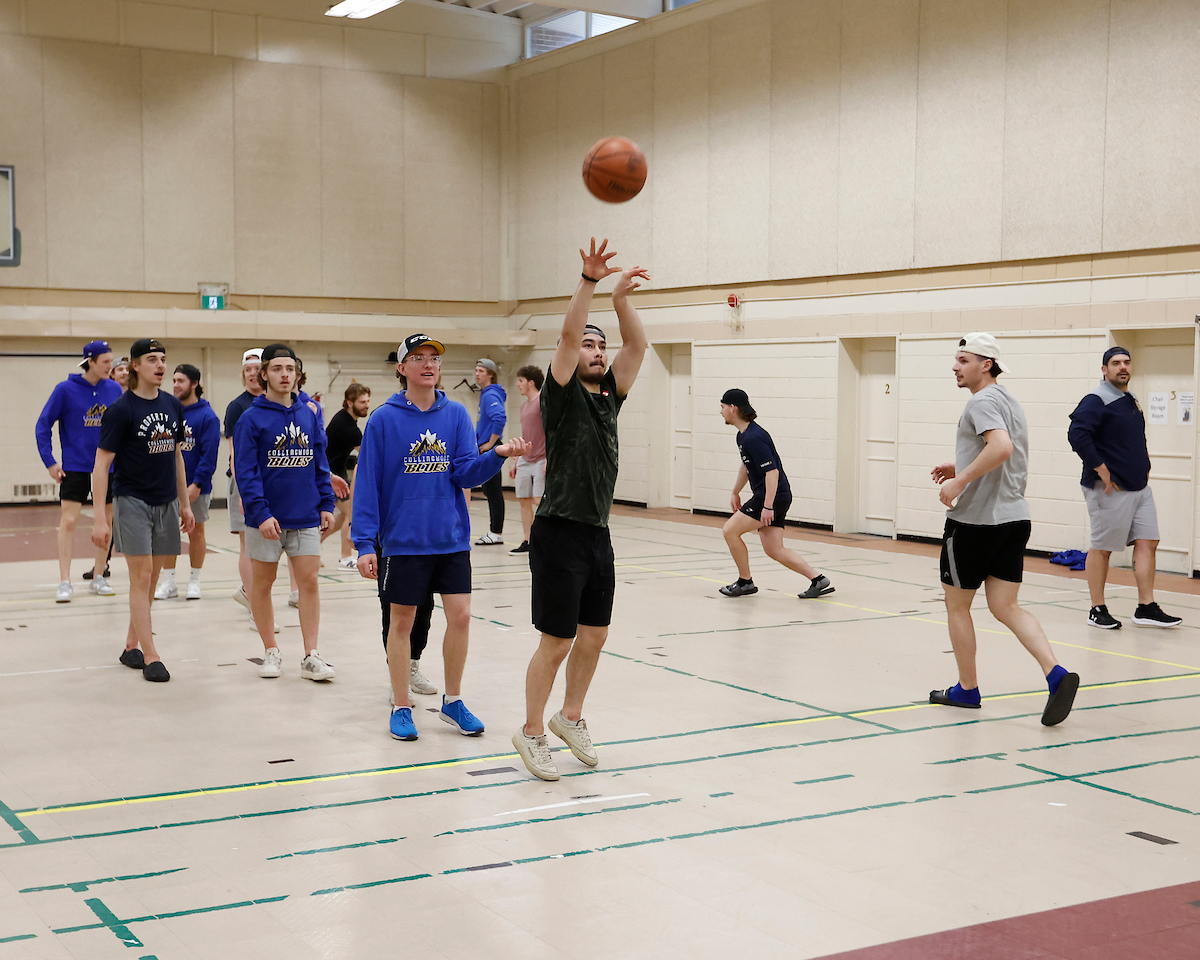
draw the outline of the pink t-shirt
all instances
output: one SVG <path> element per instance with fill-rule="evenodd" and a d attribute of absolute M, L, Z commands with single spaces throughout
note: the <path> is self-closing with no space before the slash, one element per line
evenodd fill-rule
<path fill-rule="evenodd" d="M 532 448 L 529 456 L 521 458 L 524 462 L 534 463 L 543 460 L 546 455 L 546 441 L 540 408 L 540 397 L 534 400 L 525 402 L 520 409 L 520 414 L 522 433 L 523 438 L 531 442 Z"/>

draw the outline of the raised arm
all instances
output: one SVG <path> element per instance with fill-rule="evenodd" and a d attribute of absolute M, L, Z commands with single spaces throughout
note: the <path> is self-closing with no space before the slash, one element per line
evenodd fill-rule
<path fill-rule="evenodd" d="M 613 306 L 618 318 L 622 346 L 612 361 L 611 366 L 619 396 L 623 397 L 628 395 L 639 372 L 649 345 L 641 319 L 636 309 L 629 300 L 629 293 L 639 288 L 638 279 L 650 280 L 647 271 L 640 267 L 634 267 L 621 273 L 612 295 Z"/>
<path fill-rule="evenodd" d="M 598 250 L 593 236 L 589 252 L 579 249 L 582 260 L 582 274 L 576 290 L 567 309 L 560 338 L 551 365 L 551 374 L 561 387 L 568 383 L 578 367 L 580 350 L 584 331 L 597 282 L 619 271 L 614 267 L 609 267 L 608 262 L 616 253 L 606 253 L 607 239 L 603 240 Z"/>

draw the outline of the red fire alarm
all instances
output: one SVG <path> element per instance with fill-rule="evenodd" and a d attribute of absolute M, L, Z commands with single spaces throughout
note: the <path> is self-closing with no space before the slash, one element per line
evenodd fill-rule
<path fill-rule="evenodd" d="M 728 306 L 732 308 L 736 308 L 740 305 L 740 300 L 736 294 L 730 294 L 727 299 Z"/>

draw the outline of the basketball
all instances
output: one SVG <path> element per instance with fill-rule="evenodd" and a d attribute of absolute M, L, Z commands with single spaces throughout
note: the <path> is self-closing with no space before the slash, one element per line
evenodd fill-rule
<path fill-rule="evenodd" d="M 621 137 L 608 137 L 597 142 L 588 153 L 583 163 L 582 174 L 587 189 L 597 198 L 607 203 L 620 203 L 628 201 L 638 195 L 644 185 L 647 174 L 647 166 L 645 156 L 635 142 Z"/>

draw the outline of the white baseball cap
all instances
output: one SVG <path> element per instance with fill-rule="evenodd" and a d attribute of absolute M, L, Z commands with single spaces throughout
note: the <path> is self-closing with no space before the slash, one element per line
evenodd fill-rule
<path fill-rule="evenodd" d="M 244 352 L 242 363 L 244 366 L 252 362 L 261 362 L 262 352 L 263 352 L 261 348 L 254 348 Z"/>
<path fill-rule="evenodd" d="M 1006 364 L 1002 367 L 1001 363 L 999 346 L 994 336 L 985 332 L 974 332 L 966 335 L 959 340 L 958 349 L 974 354 L 981 357 L 993 360 L 993 370 L 995 374 L 1006 373 L 1011 373 L 1011 367 Z"/>

